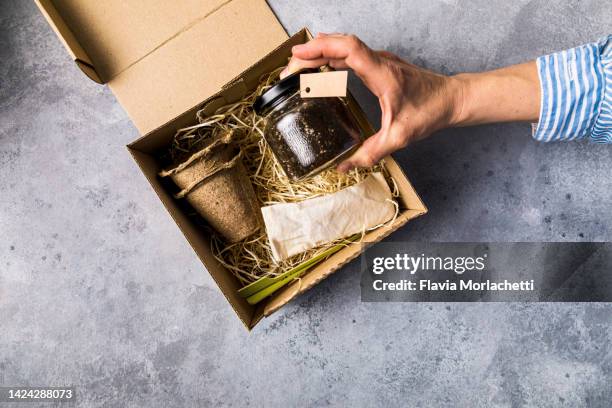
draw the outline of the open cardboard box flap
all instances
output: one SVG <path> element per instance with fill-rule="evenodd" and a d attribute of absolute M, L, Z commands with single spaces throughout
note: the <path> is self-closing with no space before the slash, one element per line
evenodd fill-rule
<path fill-rule="evenodd" d="M 220 90 L 224 85 L 276 47 L 289 37 L 264 0 L 184 0 L 179 2 L 159 0 L 127 1 L 123 0 L 36 0 L 39 7 L 79 67 L 93 80 L 108 84 L 141 133 L 145 134 L 174 118 Z"/>
<path fill-rule="evenodd" d="M 221 106 L 238 100 L 257 86 L 260 76 L 287 63 L 293 45 L 305 42 L 312 38 L 307 29 L 303 29 L 289 38 L 264 0 L 184 0 L 179 4 L 157 0 L 127 2 L 120 0 L 91 1 L 85 0 L 36 0 L 37 4 L 80 68 L 95 81 L 108 84 L 133 120 L 143 136 L 127 147 L 154 190 L 246 328 L 251 329 L 264 317 L 276 311 L 300 293 L 304 292 L 358 256 L 364 250 L 360 244 L 351 245 L 339 251 L 309 271 L 297 281 L 254 306 L 238 295 L 239 284 L 236 278 L 215 259 L 211 250 L 209 232 L 196 224 L 183 210 L 157 177 L 160 167 L 157 155 L 170 144 L 176 129 L 194 124 L 196 111 L 202 108 L 211 113 Z M 400 213 L 393 223 L 367 233 L 362 240 L 368 243 L 378 242 L 414 218 L 426 213 L 427 209 L 401 169 L 391 157 L 386 157 L 385 163 L 399 190 Z M 374 131 L 358 105 L 349 94 L 349 103 L 366 135 Z"/>

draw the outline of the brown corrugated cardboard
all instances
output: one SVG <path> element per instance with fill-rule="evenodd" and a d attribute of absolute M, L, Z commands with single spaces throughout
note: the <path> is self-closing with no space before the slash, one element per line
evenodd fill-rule
<path fill-rule="evenodd" d="M 47 20 L 62 42 L 62 43 L 73 59 L 85 74 L 93 80 L 99 83 L 103 82 L 93 67 L 93 62 L 80 44 L 75 35 L 51 2 L 51 0 L 36 0 L 36 3 Z"/>
<path fill-rule="evenodd" d="M 103 81 L 107 82 L 121 72 L 133 65 L 180 33 L 188 29 L 208 16 L 228 2 L 227 0 L 183 0 L 179 2 L 165 1 L 135 1 L 115 0 L 95 1 L 73 0 L 43 0 L 47 8 L 52 5 L 76 34 L 80 43 L 87 51 L 96 69 Z"/>
<path fill-rule="evenodd" d="M 108 84 L 140 132 L 144 134 L 158 127 L 216 92 L 225 84 L 287 38 L 286 33 L 264 0 L 221 0 L 169 2 L 162 1 L 132 2 L 120 0 L 90 1 L 82 0 L 37 0 L 38 5 L 60 36 L 74 59 L 90 65 L 86 68 L 79 62 L 81 69 L 93 69 L 88 75 L 94 79 Z"/>
<path fill-rule="evenodd" d="M 114 0 L 105 5 L 91 5 L 87 0 L 36 0 L 76 61 L 82 58 L 85 64 L 92 63 L 93 79 L 106 78 L 111 73 L 122 80 L 112 87 L 144 135 L 127 147 L 154 190 L 245 326 L 249 328 L 359 255 L 363 248 L 357 244 L 341 250 L 306 274 L 298 281 L 256 306 L 250 305 L 236 293 L 240 286 L 237 281 L 212 255 L 208 232 L 199 227 L 185 214 L 157 176 L 160 166 L 156 156 L 167 147 L 177 128 L 194 123 L 196 111 L 202 108 L 211 113 L 218 107 L 242 98 L 248 91 L 255 88 L 261 75 L 287 63 L 293 45 L 308 41 L 311 37 L 305 29 L 288 39 L 264 0 L 249 0 L 186 2 L 182 11 L 173 10 L 179 7 L 173 2 L 152 1 L 147 15 L 141 19 L 137 9 Z M 378 242 L 413 218 L 426 213 L 426 208 L 395 161 L 388 156 L 386 164 L 400 191 L 400 214 L 392 224 L 367 233 L 364 242 Z M 116 39 L 122 32 L 117 26 L 105 33 L 114 33 L 109 43 L 99 45 L 96 50 L 81 46 L 92 42 L 105 23 L 113 25 L 121 19 L 123 25 L 135 25 L 125 32 L 137 37 L 151 31 L 151 37 L 128 40 L 125 50 Z M 366 135 L 373 132 L 362 111 L 349 93 L 349 103 Z M 155 85 L 169 93 L 170 104 L 158 109 L 153 105 L 163 102 L 158 91 L 149 91 L 146 87 Z M 79 35 L 84 28 L 67 23 L 74 20 L 92 24 L 82 39 Z M 99 68 L 95 63 L 106 52 L 114 52 Z M 188 84 L 195 88 L 185 98 L 174 95 L 182 92 Z M 155 81 L 148 82 L 139 76 L 154 75 Z M 112 2 L 124 13 L 107 9 Z M 180 61 L 186 62 L 188 66 L 174 65 Z M 167 22 L 164 18 L 164 13 L 171 13 Z M 147 132 L 156 123 L 162 125 Z M 97 55 L 91 60 L 87 55 Z"/>
<path fill-rule="evenodd" d="M 300 293 L 305 291 L 359 255 L 363 248 L 359 245 L 351 246 L 340 251 L 303 276 L 297 283 L 279 292 L 257 306 L 248 305 L 236 292 L 238 285 L 229 272 L 210 255 L 210 238 L 205 231 L 195 226 L 180 210 L 175 200 L 161 185 L 156 175 L 159 170 L 159 165 L 154 158 L 155 153 L 167 146 L 177 128 L 193 123 L 196 107 L 131 144 L 129 148 L 156 192 L 185 235 L 213 278 L 221 288 L 227 299 L 246 326 L 251 328 L 263 317 L 271 314 Z M 306 30 L 302 30 L 240 75 L 227 87 L 201 104 L 208 112 L 212 112 L 218 107 L 242 98 L 246 92 L 255 87 L 260 76 L 287 62 L 293 45 L 307 41 L 310 37 Z M 378 242 L 410 220 L 428 211 L 393 158 L 389 157 L 385 159 L 389 171 L 396 181 L 401 194 L 400 201 L 401 212 L 393 224 L 368 233 L 363 242 Z M 352 108 L 361 126 L 367 134 L 374 133 L 360 108 L 349 94 Z"/>

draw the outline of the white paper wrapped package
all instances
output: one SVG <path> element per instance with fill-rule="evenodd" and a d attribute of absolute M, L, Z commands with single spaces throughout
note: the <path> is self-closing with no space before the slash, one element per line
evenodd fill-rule
<path fill-rule="evenodd" d="M 261 208 L 274 259 L 280 261 L 314 247 L 341 238 L 350 236 L 389 221 L 395 215 L 395 206 L 392 200 L 392 193 L 382 173 L 373 173 L 362 182 L 332 194 L 314 198 L 295 203 L 277 204 Z"/>

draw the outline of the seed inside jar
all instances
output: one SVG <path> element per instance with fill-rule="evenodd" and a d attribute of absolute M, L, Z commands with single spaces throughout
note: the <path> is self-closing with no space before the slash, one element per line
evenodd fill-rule
<path fill-rule="evenodd" d="M 290 97 L 273 108 L 268 115 L 265 132 L 265 138 L 288 177 L 293 180 L 297 180 L 333 164 L 340 157 L 359 144 L 361 133 L 348 108 L 340 98 L 301 98 L 297 92 Z"/>

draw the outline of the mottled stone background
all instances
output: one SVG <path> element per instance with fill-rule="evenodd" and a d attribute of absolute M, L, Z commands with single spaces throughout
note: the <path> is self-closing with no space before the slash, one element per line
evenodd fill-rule
<path fill-rule="evenodd" d="M 123 147 L 139 135 L 107 87 L 94 84 L 78 70 L 31 1 L 4 1 L 0 18 L 0 385 L 77 385 L 81 406 L 376 406 L 609 407 L 612 396 L 612 304 L 370 304 L 360 303 L 358 262 L 353 262 L 247 334 Z M 396 155 L 431 211 L 393 235 L 393 239 L 444 241 L 612 241 L 612 148 L 582 143 L 541 145 L 531 140 L 529 125 L 513 124 L 445 131 Z M 385 48 L 426 67 L 447 73 L 495 68 L 596 39 L 611 31 L 612 11 L 609 1 L 493 1 L 423 0 L 382 2 L 358 0 L 344 2 L 273 0 L 270 4 L 290 33 L 306 25 L 313 31 L 355 32 L 375 48 Z M 361 88 L 357 96 L 374 120 L 378 106 Z"/>

